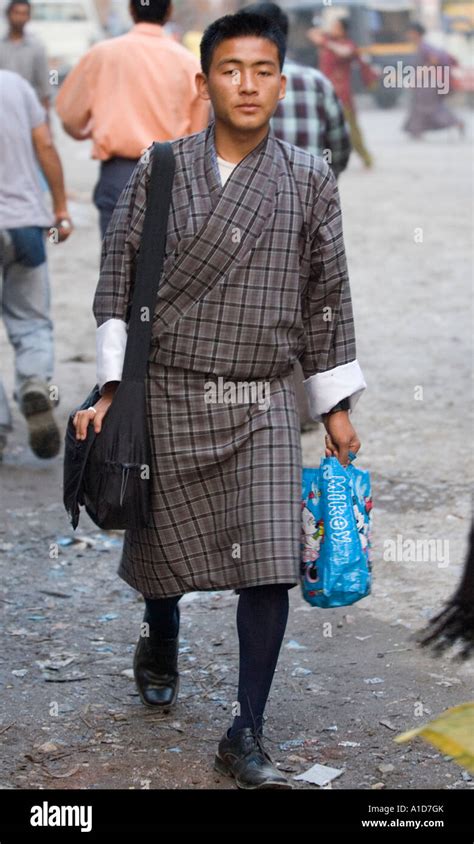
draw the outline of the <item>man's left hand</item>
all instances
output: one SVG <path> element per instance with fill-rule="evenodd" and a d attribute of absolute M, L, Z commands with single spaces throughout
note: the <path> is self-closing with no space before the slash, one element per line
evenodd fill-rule
<path fill-rule="evenodd" d="M 327 432 L 325 439 L 325 443 L 326 447 L 325 452 L 326 457 L 335 456 L 343 466 L 347 466 L 349 461 L 348 456 L 350 451 L 357 453 L 361 446 L 361 444 L 356 432 L 349 418 L 349 411 L 341 410 L 323 417 L 323 421 Z"/>

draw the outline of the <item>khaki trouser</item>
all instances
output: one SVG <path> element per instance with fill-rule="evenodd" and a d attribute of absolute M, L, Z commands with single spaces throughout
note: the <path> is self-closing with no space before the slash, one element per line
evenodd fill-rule
<path fill-rule="evenodd" d="M 371 166 L 373 162 L 372 156 L 367 149 L 358 123 L 355 111 L 351 108 L 344 106 L 343 108 L 346 121 L 348 123 L 350 130 L 350 136 L 351 144 L 356 153 L 359 155 L 367 166 Z"/>

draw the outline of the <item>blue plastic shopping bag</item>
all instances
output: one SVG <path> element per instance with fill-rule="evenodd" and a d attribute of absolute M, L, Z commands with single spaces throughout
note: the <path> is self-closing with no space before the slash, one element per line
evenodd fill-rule
<path fill-rule="evenodd" d="M 372 504 L 370 474 L 350 464 L 345 468 L 335 456 L 321 459 L 320 468 L 303 468 L 302 492 L 301 581 L 303 596 L 311 605 L 326 608 L 350 605 L 369 594 L 371 579 L 371 538 Z"/>

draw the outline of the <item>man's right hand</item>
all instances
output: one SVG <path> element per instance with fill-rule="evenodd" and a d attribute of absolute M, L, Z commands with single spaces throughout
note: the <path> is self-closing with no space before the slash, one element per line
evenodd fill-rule
<path fill-rule="evenodd" d="M 104 419 L 112 403 L 117 387 L 120 382 L 108 382 L 103 389 L 103 395 L 95 405 L 85 410 L 78 411 L 73 418 L 73 424 L 76 430 L 76 440 L 84 440 L 87 438 L 87 430 L 90 423 L 92 423 L 96 434 L 100 433 Z"/>
<path fill-rule="evenodd" d="M 73 225 L 69 215 L 66 211 L 65 213 L 56 213 L 56 218 L 54 223 L 49 230 L 49 237 L 52 242 L 57 243 L 62 243 L 68 238 L 73 230 Z"/>
<path fill-rule="evenodd" d="M 317 27 L 311 27 L 307 32 L 307 36 L 309 40 L 317 46 L 323 46 L 325 39 L 325 35 L 322 30 Z"/>

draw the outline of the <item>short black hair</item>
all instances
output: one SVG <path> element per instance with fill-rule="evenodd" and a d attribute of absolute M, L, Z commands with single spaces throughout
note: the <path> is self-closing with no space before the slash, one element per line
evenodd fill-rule
<path fill-rule="evenodd" d="M 419 35 L 423 36 L 426 32 L 426 31 L 425 27 L 421 24 L 417 22 L 413 22 L 408 25 L 407 30 L 408 31 L 414 31 L 418 33 Z"/>
<path fill-rule="evenodd" d="M 131 5 L 133 8 L 138 21 L 162 24 L 165 20 L 170 8 L 172 0 L 130 0 Z"/>
<path fill-rule="evenodd" d="M 340 17 L 342 18 L 338 18 L 338 21 L 342 26 L 346 35 L 349 33 L 350 29 L 350 19 L 347 17 Z"/>
<path fill-rule="evenodd" d="M 200 44 L 201 66 L 204 74 L 208 75 L 215 49 L 225 40 L 239 37 L 252 36 L 260 37 L 268 40 L 275 44 L 278 50 L 280 70 L 283 66 L 286 50 L 286 40 L 280 28 L 274 24 L 264 15 L 249 13 L 239 12 L 235 14 L 223 16 L 215 21 L 205 30 Z"/>
<path fill-rule="evenodd" d="M 5 10 L 6 15 L 8 15 L 12 8 L 17 5 L 27 5 L 31 12 L 31 5 L 30 0 L 10 0 Z"/>
<path fill-rule="evenodd" d="M 275 3 L 269 2 L 257 2 L 244 7 L 241 11 L 244 13 L 250 13 L 262 15 L 268 18 L 273 23 L 280 28 L 286 38 L 288 37 L 289 29 L 289 16 L 282 10 L 280 6 Z"/>

